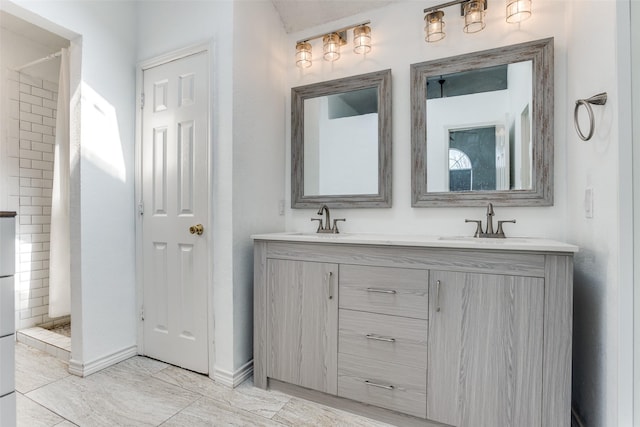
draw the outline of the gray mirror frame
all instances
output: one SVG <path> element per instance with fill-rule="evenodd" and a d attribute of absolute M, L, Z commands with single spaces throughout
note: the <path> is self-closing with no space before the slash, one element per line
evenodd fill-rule
<path fill-rule="evenodd" d="M 553 37 L 541 40 L 414 64 L 410 66 L 411 82 L 411 101 L 412 187 L 412 207 L 483 206 L 490 202 L 500 206 L 553 206 L 554 134 L 554 51 Z M 436 75 L 453 73 L 529 60 L 533 61 L 533 87 L 532 114 L 534 126 L 532 133 L 532 146 L 533 154 L 532 181 L 534 188 L 530 190 L 509 190 L 462 192 L 427 192 L 426 153 L 428 138 L 426 127 L 426 86 L 427 78 Z"/>
<path fill-rule="evenodd" d="M 292 88 L 291 93 L 291 208 L 317 208 L 324 204 L 332 208 L 384 208 L 391 207 L 392 168 L 391 69 Z M 376 87 L 378 91 L 378 194 L 328 195 L 304 196 L 304 99 L 312 98 L 362 89 Z"/>

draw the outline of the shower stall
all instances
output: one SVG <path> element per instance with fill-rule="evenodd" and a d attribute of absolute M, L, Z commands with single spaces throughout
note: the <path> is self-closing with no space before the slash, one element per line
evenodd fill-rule
<path fill-rule="evenodd" d="M 69 46 L 69 41 L 0 10 L 2 38 L 0 49 L 2 68 L 2 121 L 7 129 L 2 129 L 0 143 L 3 189 L 0 204 L 18 213 L 16 231 L 16 319 L 17 340 L 65 360 L 69 359 L 71 346 L 70 325 L 68 219 L 64 220 L 66 198 L 60 195 L 68 184 L 60 170 L 69 168 L 68 149 L 61 140 L 68 139 L 68 74 L 64 64 L 68 59 L 65 47 Z M 57 283 L 66 281 L 61 290 Z"/>

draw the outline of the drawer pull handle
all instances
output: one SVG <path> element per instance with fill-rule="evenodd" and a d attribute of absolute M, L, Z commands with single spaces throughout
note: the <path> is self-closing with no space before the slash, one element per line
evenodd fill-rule
<path fill-rule="evenodd" d="M 368 339 L 380 341 L 389 342 L 395 342 L 395 338 L 381 336 L 373 334 L 367 334 L 366 337 Z"/>
<path fill-rule="evenodd" d="M 364 383 L 370 386 L 381 388 L 388 390 L 393 390 L 396 388 L 392 385 L 385 385 L 372 382 L 368 380 L 365 380 Z"/>
<path fill-rule="evenodd" d="M 369 292 L 378 293 L 392 294 L 396 294 L 396 291 L 394 290 L 389 289 L 371 288 L 367 288 L 368 293 Z"/>
<path fill-rule="evenodd" d="M 442 281 L 438 280 L 436 282 L 436 312 L 440 312 L 441 308 L 440 307 L 440 288 L 441 282 Z"/>

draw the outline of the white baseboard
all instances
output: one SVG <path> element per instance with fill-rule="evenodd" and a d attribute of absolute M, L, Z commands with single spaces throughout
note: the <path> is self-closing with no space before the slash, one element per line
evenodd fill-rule
<path fill-rule="evenodd" d="M 137 347 L 138 346 L 135 345 L 127 347 L 117 352 L 101 357 L 90 362 L 84 363 L 78 361 L 72 358 L 69 362 L 69 372 L 74 375 L 85 377 L 113 365 L 125 360 L 138 354 Z"/>
<path fill-rule="evenodd" d="M 231 388 L 235 388 L 243 382 L 253 374 L 253 359 L 252 359 L 234 372 L 227 371 L 219 368 L 215 368 L 213 376 L 214 381 Z"/>

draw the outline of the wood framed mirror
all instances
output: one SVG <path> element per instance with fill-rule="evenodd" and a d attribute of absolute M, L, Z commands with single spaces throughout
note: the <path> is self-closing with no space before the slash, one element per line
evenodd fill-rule
<path fill-rule="evenodd" d="M 291 208 L 317 208 L 324 203 L 332 208 L 382 208 L 391 206 L 391 133 L 391 69 L 377 72 L 349 77 L 292 88 L 291 97 Z"/>
<path fill-rule="evenodd" d="M 554 97 L 553 38 L 541 40 L 446 58 L 411 65 L 412 181 L 412 207 L 482 206 L 489 202 L 504 206 L 553 206 Z"/>

